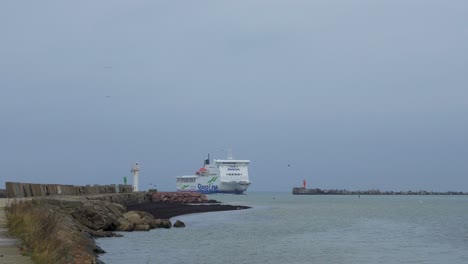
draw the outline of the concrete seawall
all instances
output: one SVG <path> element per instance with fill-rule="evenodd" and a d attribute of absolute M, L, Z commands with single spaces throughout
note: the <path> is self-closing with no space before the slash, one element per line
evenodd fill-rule
<path fill-rule="evenodd" d="M 122 193 L 132 193 L 132 186 L 130 185 L 113 184 L 107 185 L 92 185 L 80 186 L 74 185 L 52 184 L 35 184 L 31 183 L 11 182 L 5 182 L 6 194 L 8 198 L 37 197 L 47 196 L 62 195 L 88 195 L 99 194 Z"/>

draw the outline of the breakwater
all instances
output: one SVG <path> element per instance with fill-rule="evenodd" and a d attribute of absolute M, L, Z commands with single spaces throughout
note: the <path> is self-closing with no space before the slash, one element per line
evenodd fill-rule
<path fill-rule="evenodd" d="M 109 185 L 91 185 L 81 186 L 73 185 L 51 184 L 36 184 L 32 183 L 10 182 L 5 182 L 6 192 L 6 197 L 11 198 L 36 197 L 44 196 L 57 195 L 88 195 L 97 194 L 120 193 L 128 193 L 132 192 L 132 186 L 130 185 L 113 184 Z"/>
<path fill-rule="evenodd" d="M 184 223 L 178 222 L 173 225 L 168 218 L 188 213 L 244 209 L 244 208 L 216 203 L 212 208 L 208 203 L 212 202 L 205 195 L 197 193 L 157 192 L 137 192 L 133 193 L 122 193 L 91 195 L 77 195 L 73 196 L 63 195 L 49 196 L 15 199 L 10 199 L 10 204 L 6 209 L 8 220 L 8 227 L 11 234 L 22 239 L 33 260 L 37 263 L 99 263 L 98 254 L 105 252 L 95 244 L 94 238 L 99 237 L 121 236 L 114 231 L 146 231 L 157 228 L 183 227 Z M 202 205 L 190 205 L 197 202 Z"/>
<path fill-rule="evenodd" d="M 448 192 L 426 191 L 422 190 L 418 191 L 391 191 L 369 190 L 361 190 L 353 191 L 342 189 L 327 189 L 323 190 L 318 188 L 311 189 L 302 187 L 294 187 L 292 191 L 293 195 L 468 195 L 468 192 L 446 191 Z"/>

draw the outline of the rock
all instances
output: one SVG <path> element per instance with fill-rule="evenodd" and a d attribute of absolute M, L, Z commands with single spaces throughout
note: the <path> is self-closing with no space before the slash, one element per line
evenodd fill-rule
<path fill-rule="evenodd" d="M 133 225 L 130 221 L 123 217 L 121 217 L 116 221 L 118 222 L 117 229 L 119 231 L 133 231 L 134 227 L 134 223 Z"/>
<path fill-rule="evenodd" d="M 125 210 L 123 206 L 116 204 L 104 201 L 92 200 L 83 200 L 80 205 L 72 209 L 71 214 L 77 221 L 84 225 L 92 230 L 97 230 L 112 231 L 116 229 L 116 222 L 118 218 L 122 215 Z"/>
<path fill-rule="evenodd" d="M 99 254 L 106 253 L 106 251 L 105 251 L 100 247 L 96 245 L 94 249 L 93 248 L 93 252 Z"/>
<path fill-rule="evenodd" d="M 91 236 L 94 237 L 102 238 L 103 237 L 113 237 L 117 235 L 111 231 L 103 231 L 102 229 L 97 231 L 91 230 L 88 231 Z"/>
<path fill-rule="evenodd" d="M 123 214 L 122 217 L 117 220 L 117 230 L 122 231 L 145 231 L 156 228 L 158 227 L 156 222 L 152 215 L 148 213 L 140 211 L 130 211 Z M 165 225 L 162 222 L 161 225 Z"/>
<path fill-rule="evenodd" d="M 131 223 L 135 225 L 142 224 L 143 224 L 143 222 L 140 216 L 141 215 L 137 213 L 139 212 L 134 211 L 130 211 L 125 213 L 124 212 L 123 217 L 126 219 Z"/>
<path fill-rule="evenodd" d="M 134 211 L 139 215 L 141 219 L 150 218 L 152 220 L 154 219 L 153 215 L 147 212 L 141 211 Z"/>
<path fill-rule="evenodd" d="M 181 220 L 176 220 L 176 221 L 173 225 L 173 227 L 177 228 L 181 227 L 185 227 L 185 226 L 184 222 L 180 221 Z"/>
<path fill-rule="evenodd" d="M 107 209 L 112 212 L 112 213 L 116 215 L 120 215 L 126 212 L 126 207 L 120 204 L 115 203 L 111 202 L 105 204 Z"/>
<path fill-rule="evenodd" d="M 138 224 L 140 225 L 135 225 L 134 231 L 149 231 L 150 229 L 150 225 L 144 224 Z"/>
<path fill-rule="evenodd" d="M 151 229 L 157 228 L 156 223 L 155 225 L 155 221 L 153 217 L 145 216 L 142 220 L 144 224 L 145 224 L 149 225 Z"/>
<path fill-rule="evenodd" d="M 156 219 L 155 218 L 154 223 L 157 228 L 171 228 L 172 226 L 172 222 L 171 224 L 170 220 L 166 219 Z"/>
<path fill-rule="evenodd" d="M 150 193 L 150 195 L 151 201 L 161 203 L 203 203 L 208 201 L 206 195 L 200 193 L 192 192 L 194 193 L 188 192 L 184 193 L 178 192 L 152 192 L 154 193 Z"/>

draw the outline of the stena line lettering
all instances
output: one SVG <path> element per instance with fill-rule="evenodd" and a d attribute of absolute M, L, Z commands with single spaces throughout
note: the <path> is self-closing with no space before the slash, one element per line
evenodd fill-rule
<path fill-rule="evenodd" d="M 211 183 L 207 185 L 198 184 L 198 190 L 204 192 L 213 192 L 218 191 L 218 186 L 214 184 L 211 184 Z"/>

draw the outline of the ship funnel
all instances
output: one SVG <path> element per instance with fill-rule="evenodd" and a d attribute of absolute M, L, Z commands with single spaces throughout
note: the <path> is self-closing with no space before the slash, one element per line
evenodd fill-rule
<path fill-rule="evenodd" d="M 209 165 L 210 163 L 210 156 L 208 153 L 208 158 L 205 160 L 204 165 Z"/>
<path fill-rule="evenodd" d="M 228 160 L 232 160 L 233 158 L 233 156 L 232 149 L 228 149 L 226 150 L 227 152 L 227 158 Z"/>

